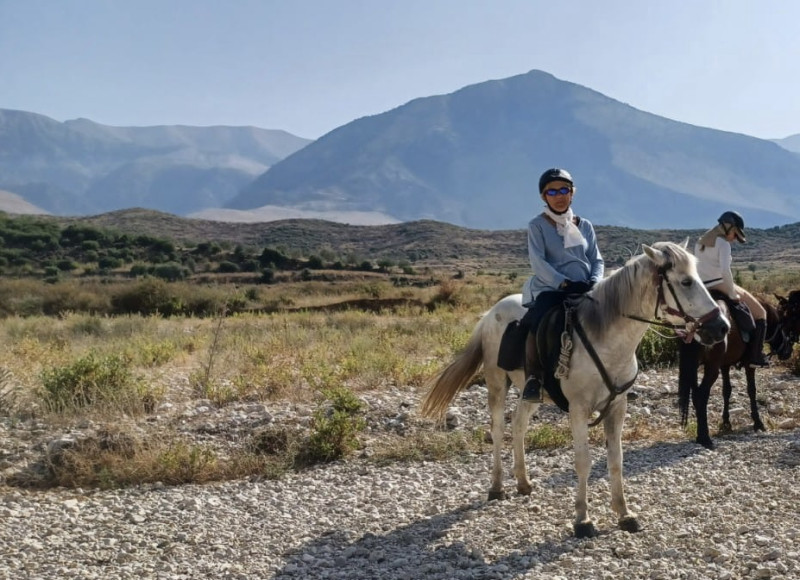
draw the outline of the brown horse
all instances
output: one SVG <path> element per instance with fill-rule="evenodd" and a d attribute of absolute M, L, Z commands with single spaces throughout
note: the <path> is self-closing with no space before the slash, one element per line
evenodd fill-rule
<path fill-rule="evenodd" d="M 788 340 L 793 344 L 800 341 L 800 290 L 794 290 L 789 293 L 787 297 L 776 295 L 775 296 L 778 301 L 778 310 L 782 323 L 783 330 Z"/>
<path fill-rule="evenodd" d="M 708 430 L 707 407 L 711 388 L 721 372 L 723 381 L 723 412 L 720 433 L 729 433 L 732 429 L 729 416 L 729 406 L 732 389 L 730 378 L 730 370 L 733 366 L 742 365 L 747 346 L 736 323 L 733 319 L 727 339 L 707 348 L 697 342 L 683 343 L 679 346 L 679 406 L 682 426 L 686 426 L 688 420 L 690 395 L 697 419 L 697 433 L 696 442 L 711 450 L 714 446 Z M 791 319 L 792 327 L 788 327 L 789 320 L 785 307 L 780 310 L 762 299 L 758 299 L 767 311 L 767 326 L 766 341 L 770 346 L 770 355 L 785 361 L 790 357 L 800 329 L 800 316 Z M 744 366 L 754 431 L 766 431 L 759 415 L 756 393 L 755 368 Z M 698 384 L 698 367 L 701 363 L 704 369 L 702 381 Z M 723 300 L 719 301 L 720 307 L 728 315 L 728 309 Z M 797 298 L 798 311 L 800 315 L 800 294 Z M 780 305 L 787 299 L 777 296 Z"/>

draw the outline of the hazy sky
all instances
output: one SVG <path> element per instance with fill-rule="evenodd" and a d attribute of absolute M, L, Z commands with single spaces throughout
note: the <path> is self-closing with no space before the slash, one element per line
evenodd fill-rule
<path fill-rule="evenodd" d="M 247 125 L 283 130 L 312 139 L 354 119 L 390 110 L 415 98 L 452 92 L 464 86 L 540 69 L 646 111 L 680 121 L 767 138 L 780 138 L 800 133 L 800 1 L 792 0 L 335 0 L 0 0 L 0 107 L 41 113 L 60 121 L 82 117 L 107 125 Z"/>

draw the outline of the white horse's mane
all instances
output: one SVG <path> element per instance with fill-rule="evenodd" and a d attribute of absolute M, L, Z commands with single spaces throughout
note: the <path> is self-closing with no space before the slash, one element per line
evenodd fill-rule
<path fill-rule="evenodd" d="M 613 321 L 622 316 L 639 311 L 639 305 L 647 294 L 653 292 L 656 265 L 645 253 L 631 257 L 623 267 L 616 270 L 610 275 L 597 283 L 591 294 L 591 299 L 582 300 L 578 307 L 578 313 L 585 328 L 600 337 Z M 670 242 L 657 242 L 652 247 L 663 252 L 676 271 L 691 273 L 696 271 L 694 257 L 681 245 Z"/>

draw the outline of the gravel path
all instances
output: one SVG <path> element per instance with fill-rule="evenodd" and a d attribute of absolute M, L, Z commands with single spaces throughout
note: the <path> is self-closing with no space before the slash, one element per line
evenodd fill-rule
<path fill-rule="evenodd" d="M 252 579 L 261 578 L 400 579 L 645 578 L 652 579 L 799 578 L 800 570 L 800 432 L 788 417 L 797 406 L 796 381 L 773 376 L 763 396 L 772 399 L 776 416 L 763 416 L 774 428 L 766 434 L 741 433 L 716 439 L 717 448 L 711 452 L 685 439 L 624 444 L 627 497 L 643 528 L 637 535 L 619 531 L 611 509 L 604 451 L 596 445 L 589 493 L 590 509 L 600 536 L 578 540 L 571 536 L 575 480 L 571 449 L 533 450 L 527 456 L 534 487 L 532 496 L 486 502 L 491 454 L 477 454 L 460 460 L 379 466 L 362 457 L 290 475 L 279 481 L 235 481 L 212 485 L 169 487 L 155 485 L 112 491 L 57 489 L 42 493 L 0 486 L 0 579 Z M 668 392 L 675 378 L 667 373 L 644 376 L 630 414 L 674 424 L 678 416 Z M 465 429 L 475 427 L 484 419 L 485 389 L 478 385 L 459 396 L 454 414 Z M 396 432 L 399 405 L 406 409 L 419 396 L 389 389 L 387 401 L 372 393 L 370 404 Z M 205 412 L 201 421 L 222 423 L 226 412 L 241 418 L 241 412 L 227 408 L 216 415 Z M 0 435 L 3 445 L 24 426 L 5 423 Z M 509 492 L 515 485 L 508 474 L 506 484 Z M 712 423 L 720 415 L 712 408 Z"/>

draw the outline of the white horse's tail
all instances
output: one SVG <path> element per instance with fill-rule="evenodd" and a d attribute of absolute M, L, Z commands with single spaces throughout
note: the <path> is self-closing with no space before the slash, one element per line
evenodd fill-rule
<path fill-rule="evenodd" d="M 457 393 L 464 389 L 482 365 L 483 361 L 482 331 L 488 316 L 484 316 L 479 322 L 474 330 L 466 347 L 459 353 L 454 361 L 449 365 L 435 378 L 431 387 L 421 402 L 421 415 L 439 420 L 443 419 L 449 405 Z"/>

